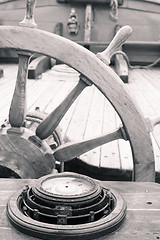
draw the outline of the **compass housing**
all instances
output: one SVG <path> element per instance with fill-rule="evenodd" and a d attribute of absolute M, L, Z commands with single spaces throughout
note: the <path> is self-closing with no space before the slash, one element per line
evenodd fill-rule
<path fill-rule="evenodd" d="M 7 212 L 11 223 L 21 231 L 30 235 L 45 239 L 51 239 L 51 237 L 56 237 L 56 239 L 76 239 L 82 239 L 85 235 L 85 239 L 94 239 L 98 237 L 103 236 L 115 230 L 120 226 L 124 219 L 126 210 L 126 204 L 121 195 L 114 190 L 101 187 L 99 182 L 86 176 L 68 172 L 45 176 L 37 180 L 34 186 L 25 186 L 23 190 L 12 196 L 7 205 Z"/>

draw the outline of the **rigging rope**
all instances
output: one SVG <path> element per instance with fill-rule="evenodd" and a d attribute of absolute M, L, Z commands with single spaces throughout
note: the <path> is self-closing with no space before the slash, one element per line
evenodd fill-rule
<path fill-rule="evenodd" d="M 160 62 L 160 57 L 155 61 L 152 63 L 148 65 L 144 66 L 139 65 L 135 66 L 131 65 L 128 57 L 123 51 L 116 51 L 116 52 L 112 54 L 111 59 L 114 55 L 119 54 L 123 55 L 126 61 L 129 68 L 132 69 L 146 69 L 150 68 L 154 66 L 159 62 Z"/>

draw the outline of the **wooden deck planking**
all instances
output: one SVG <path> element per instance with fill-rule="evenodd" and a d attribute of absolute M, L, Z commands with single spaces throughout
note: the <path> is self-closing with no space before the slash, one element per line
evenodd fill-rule
<path fill-rule="evenodd" d="M 54 85 L 53 88 L 55 88 L 55 91 L 53 93 L 52 99 L 47 106 L 46 105 L 45 111 L 48 113 L 52 112 L 59 104 L 60 103 L 62 102 L 66 95 L 67 97 L 68 95 L 71 91 L 71 90 L 75 85 L 75 83 L 71 82 L 62 82 L 62 85 L 56 90 L 56 84 L 54 81 Z"/>
<path fill-rule="evenodd" d="M 93 86 L 94 90 L 93 96 L 88 114 L 86 121 L 86 124 L 84 133 L 83 137 L 86 139 L 92 137 L 90 136 L 96 137 L 101 135 L 102 133 L 103 120 L 104 110 L 104 98 L 100 92 Z M 101 147 L 98 147 L 82 155 L 81 158 L 82 159 L 89 164 L 93 166 L 97 166 L 100 167 L 100 161 L 101 151 Z M 98 108 L 98 113 L 97 111 Z"/>
<path fill-rule="evenodd" d="M 9 105 L 11 101 L 14 89 L 16 77 L 17 65 L 13 64 L 11 64 L 9 68 L 7 66 L 9 65 L 5 64 L 4 64 L 2 68 L 4 71 L 4 76 L 5 77 L 1 78 L 0 85 L 1 90 L 0 94 L 1 98 L 0 105 L 1 112 L 0 117 L 0 123 L 1 125 L 8 116 L 9 109 Z"/>
<path fill-rule="evenodd" d="M 84 90 L 68 111 L 60 123 L 60 127 L 62 128 L 62 133 L 66 141 L 66 137 L 71 140 L 80 140 L 84 138 L 92 137 L 114 130 L 121 122 L 115 113 L 114 109 L 104 97 L 94 86 L 92 86 L 84 89 Z M 69 78 L 69 74 L 54 73 L 52 69 L 42 75 L 42 79 L 36 80 L 27 80 L 27 102 L 28 110 L 30 111 L 34 110 L 37 105 L 43 111 L 49 113 L 57 106 L 72 89 L 78 81 L 78 76 L 73 74 Z M 160 71 L 158 68 L 153 70 L 135 69 L 129 71 L 129 82 L 126 86 L 132 97 L 145 117 L 155 117 L 160 114 L 160 79 L 159 75 Z M 106 144 L 82 155 L 81 158 L 87 163 L 97 167 L 118 169 L 130 170 L 133 168 L 132 157 L 129 143 L 122 140 L 116 140 L 116 141 Z M 11 99 L 13 92 L 17 71 L 17 65 L 0 65 L 4 70 L 4 76 L 0 81 L 0 103 L 1 113 L 0 120 L 7 118 Z M 156 163 L 156 170 L 160 172 L 160 126 L 158 125 L 154 130 L 152 137 L 153 144 Z"/>
<path fill-rule="evenodd" d="M 121 167 L 119 152 L 118 146 L 118 142 L 116 139 L 115 141 L 105 144 L 101 146 L 101 167 L 107 168 L 105 167 L 116 169 L 120 169 Z M 116 129 L 115 112 L 113 108 L 107 100 L 105 103 L 104 113 L 103 132 L 103 133 L 111 131 L 113 131 Z"/>
<path fill-rule="evenodd" d="M 149 83 L 153 85 L 156 89 L 160 90 L 160 77 L 159 70 L 158 68 L 154 68 L 154 70 L 152 69 L 143 70 L 143 72 L 141 69 L 141 73 L 145 78 L 145 79 L 149 81 Z"/>
<path fill-rule="evenodd" d="M 29 111 L 33 111 L 35 109 L 35 105 L 37 101 L 44 92 L 47 92 L 48 87 L 49 89 L 50 83 L 51 82 L 45 82 L 45 85 L 44 82 L 45 81 L 39 80 L 39 82 L 32 87 L 34 88 L 29 89 L 31 90 L 26 92 L 28 92 L 27 97 L 27 103 L 28 109 Z"/>
<path fill-rule="evenodd" d="M 94 91 L 94 87 L 90 86 L 92 87 L 87 87 L 87 88 L 83 90 L 82 94 L 78 97 L 77 102 L 77 104 L 75 110 L 72 115 L 68 126 L 66 131 L 66 135 L 67 135 L 69 139 L 74 140 L 79 140 L 83 139 L 84 134 L 87 121 L 88 115 L 92 101 Z"/>
<path fill-rule="evenodd" d="M 130 73 L 130 78 L 131 82 L 133 82 L 132 86 L 129 85 L 130 90 L 135 93 L 134 94 L 133 98 L 135 99 L 139 106 L 144 116 L 144 117 L 148 117 L 153 118 L 159 116 L 160 116 L 160 79 L 158 73 L 159 72 L 160 73 L 159 69 L 151 70 L 146 69 L 148 70 L 143 69 L 139 70 L 135 69 L 137 70 L 132 70 Z M 159 138 L 160 129 L 159 125 L 154 128 L 153 134 L 152 132 L 151 134 L 152 142 L 154 150 L 155 163 L 156 171 L 159 172 L 160 170 L 160 136 Z"/>
<path fill-rule="evenodd" d="M 146 86 L 143 85 L 146 84 L 143 77 L 142 79 L 142 76 L 139 76 L 135 70 L 133 72 L 133 69 L 130 73 L 130 82 L 127 87 L 128 87 L 131 94 L 136 103 L 137 103 L 138 107 L 142 113 L 144 117 L 156 116 L 155 115 L 155 110 L 152 105 L 152 101 L 148 102 L 148 98 L 147 95 L 148 95 L 150 90 L 147 88 L 149 90 L 146 90 Z"/>
<path fill-rule="evenodd" d="M 36 85 L 34 90 L 32 89 L 30 93 L 30 96 L 28 96 L 28 110 L 30 111 L 34 111 L 36 107 L 40 107 L 41 112 L 42 111 L 46 111 L 45 110 L 48 105 L 52 100 L 58 90 L 61 88 L 62 84 L 61 82 L 51 83 L 53 82 L 46 82 L 46 88 L 43 87 L 44 83 L 45 82 L 40 80 L 41 82 L 40 87 L 39 85 L 37 89 L 36 87 Z M 33 98 L 33 94 L 35 95 Z M 55 84 L 55 86 L 53 85 Z"/>
<path fill-rule="evenodd" d="M 131 80 L 133 75 L 134 77 L 134 86 L 135 84 L 138 88 L 138 89 L 143 96 L 143 100 L 146 101 L 147 106 L 145 108 L 141 107 L 141 103 L 142 97 L 139 97 L 137 100 L 138 104 L 143 112 L 145 111 L 147 115 L 147 113 L 151 115 L 150 117 L 152 117 L 156 116 L 156 114 L 160 113 L 160 103 L 159 105 L 160 97 L 160 93 L 159 95 L 160 88 L 158 89 L 151 84 L 150 81 L 151 80 L 152 82 L 152 78 L 155 78 L 154 74 L 148 74 L 148 70 L 144 70 L 136 69 L 137 70 L 132 70 L 130 74 L 130 76 Z M 132 88 L 131 89 L 132 91 Z"/>
<path fill-rule="evenodd" d="M 133 160 L 131 148 L 129 141 L 126 141 L 122 139 L 119 139 L 117 144 L 118 144 L 119 154 L 119 158 L 120 158 L 119 160 L 121 165 L 121 169 L 124 170 L 130 170 L 130 172 L 133 168 Z M 116 116 L 116 123 L 117 129 L 122 123 L 117 113 Z"/>

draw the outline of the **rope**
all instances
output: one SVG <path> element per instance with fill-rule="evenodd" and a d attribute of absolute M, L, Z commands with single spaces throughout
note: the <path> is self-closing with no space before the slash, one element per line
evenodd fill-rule
<path fill-rule="evenodd" d="M 152 63 L 148 65 L 144 66 L 139 65 L 135 66 L 132 66 L 130 63 L 128 56 L 122 51 L 116 51 L 116 52 L 112 54 L 111 59 L 114 55 L 119 54 L 123 55 L 126 61 L 129 68 L 132 69 L 148 69 L 154 66 L 159 62 L 160 62 L 160 57 L 155 61 Z"/>

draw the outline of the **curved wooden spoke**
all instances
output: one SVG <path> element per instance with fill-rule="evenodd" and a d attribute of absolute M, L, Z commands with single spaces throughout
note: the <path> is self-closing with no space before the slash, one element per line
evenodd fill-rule
<path fill-rule="evenodd" d="M 134 168 L 133 179 L 137 181 L 155 181 L 155 166 L 154 157 L 151 139 L 145 123 L 144 118 L 130 96 L 125 85 L 122 82 L 115 72 L 101 61 L 91 52 L 79 45 L 69 40 L 53 34 L 44 31 L 31 28 L 22 27 L 0 26 L 0 44 L 1 48 L 9 48 L 34 52 L 49 56 L 67 64 L 81 73 L 93 82 L 93 83 L 109 100 L 115 108 L 123 123 L 129 137 L 133 154 Z"/>
<path fill-rule="evenodd" d="M 16 84 L 12 100 L 9 113 L 9 121 L 12 127 L 21 127 L 24 121 L 26 109 L 26 82 L 28 70 L 28 65 L 31 54 L 23 53 L 25 54 L 20 53 L 19 56 L 19 67 L 18 71 Z"/>
<path fill-rule="evenodd" d="M 114 131 L 115 132 L 108 133 L 99 137 L 94 138 L 85 140 L 67 143 L 60 146 L 55 150 L 54 155 L 55 159 L 61 162 L 65 162 L 70 160 L 81 155 L 86 152 L 91 150 L 99 146 L 112 141 L 119 139 L 123 139 L 127 140 L 125 135 L 124 133 L 124 129 L 121 127 Z"/>
<path fill-rule="evenodd" d="M 131 34 L 132 32 L 132 28 L 129 26 L 123 26 L 116 34 L 107 48 L 102 52 L 101 53 L 97 53 L 97 57 L 102 60 L 105 64 L 109 65 L 110 63 L 111 58 L 114 53 L 119 49 L 119 47 L 123 45 L 124 43 L 128 38 Z"/>
<path fill-rule="evenodd" d="M 80 76 L 80 79 L 78 83 L 75 87 L 70 93 L 55 110 L 50 113 L 40 124 L 37 128 L 36 131 L 36 135 L 41 139 L 45 139 L 50 136 L 55 129 L 58 125 L 61 120 L 69 108 L 76 99 L 80 94 L 83 90 L 83 89 L 91 84 L 84 76 Z"/>

